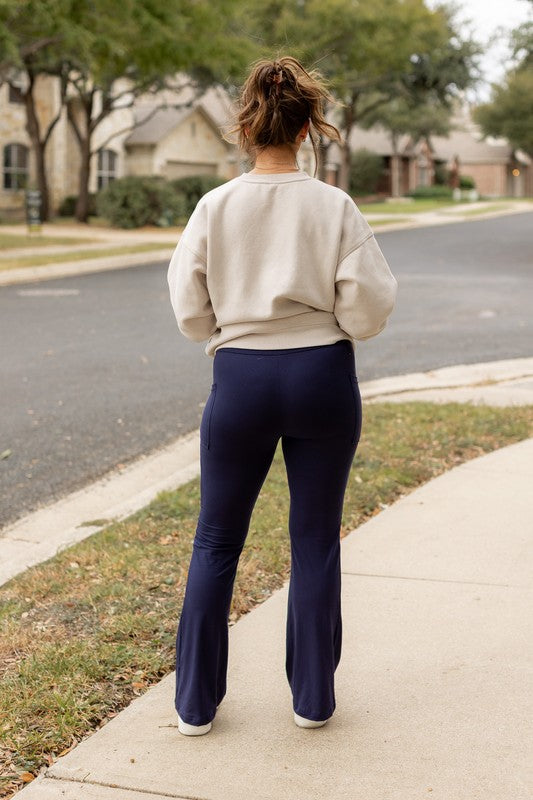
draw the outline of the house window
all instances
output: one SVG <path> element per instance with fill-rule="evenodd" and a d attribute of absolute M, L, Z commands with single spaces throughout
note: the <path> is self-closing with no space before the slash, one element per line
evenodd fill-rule
<path fill-rule="evenodd" d="M 105 187 L 116 178 L 117 160 L 117 154 L 113 151 L 109 149 L 99 149 L 98 154 L 97 179 L 97 189 L 99 190 Z"/>
<path fill-rule="evenodd" d="M 428 168 L 429 164 L 426 158 L 423 157 L 418 159 L 418 185 L 423 187 L 429 185 L 429 172 Z"/>
<path fill-rule="evenodd" d="M 15 104 L 24 104 L 24 98 L 22 94 L 22 86 L 17 85 L 9 83 L 8 88 L 8 102 Z"/>
<path fill-rule="evenodd" d="M 28 178 L 28 156 L 29 150 L 25 145 L 19 144 L 9 144 L 4 147 L 3 154 L 3 188 L 6 190 L 18 190 L 23 189 L 27 186 Z"/>

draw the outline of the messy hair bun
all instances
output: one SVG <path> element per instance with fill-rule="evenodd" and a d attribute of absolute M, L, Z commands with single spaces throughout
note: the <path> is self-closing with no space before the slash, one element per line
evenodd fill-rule
<path fill-rule="evenodd" d="M 316 70 L 307 71 L 296 58 L 285 56 L 273 61 L 261 59 L 253 63 L 249 74 L 240 92 L 237 117 L 231 133 L 238 133 L 239 145 L 254 161 L 258 151 L 266 147 L 295 143 L 298 134 L 306 121 L 310 120 L 309 133 L 315 157 L 315 177 L 319 159 L 318 150 L 318 134 L 322 134 L 333 140 L 341 142 L 341 136 L 337 128 L 326 121 L 324 114 L 324 104 L 326 100 L 336 102 L 325 87 L 323 76 Z"/>

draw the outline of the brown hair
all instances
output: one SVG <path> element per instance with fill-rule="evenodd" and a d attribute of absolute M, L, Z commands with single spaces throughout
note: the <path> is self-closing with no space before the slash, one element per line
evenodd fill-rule
<path fill-rule="evenodd" d="M 258 151 L 266 147 L 294 143 L 299 132 L 306 121 L 310 120 L 309 133 L 315 157 L 315 177 L 317 173 L 319 160 L 318 149 L 318 133 L 341 143 L 342 139 L 337 128 L 326 121 L 324 114 L 325 101 L 336 102 L 327 89 L 322 75 L 316 70 L 307 71 L 295 57 L 283 56 L 276 60 L 260 59 L 253 64 L 240 93 L 235 124 L 228 133 L 238 133 L 238 144 L 254 161 Z"/>

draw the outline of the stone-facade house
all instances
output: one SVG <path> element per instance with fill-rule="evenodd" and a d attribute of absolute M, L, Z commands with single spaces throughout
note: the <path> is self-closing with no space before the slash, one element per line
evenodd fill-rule
<path fill-rule="evenodd" d="M 230 179 L 249 167 L 244 154 L 238 151 L 234 138 L 228 135 L 234 105 L 225 91 L 218 87 L 210 89 L 197 100 L 189 89 L 161 92 L 156 96 L 142 96 L 132 105 L 117 109 L 98 126 L 94 136 L 89 190 L 94 193 L 112 180 L 123 175 L 161 175 L 170 179 L 193 174 L 206 173 Z M 462 106 L 455 115 L 454 130 L 449 137 L 431 137 L 430 142 L 413 142 L 409 136 L 400 136 L 394 155 L 390 134 L 377 126 L 369 130 L 354 128 L 351 137 L 352 150 L 364 147 L 382 155 L 384 160 L 384 172 L 378 189 L 381 194 L 391 194 L 394 171 L 400 195 L 420 185 L 432 185 L 436 163 L 450 168 L 457 157 L 461 173 L 473 177 L 481 195 L 492 196 L 533 196 L 533 167 L 527 155 L 512 148 L 505 140 L 484 139 L 469 117 L 467 106 Z M 2 151 L 2 177 L 0 183 L 0 219 L 23 217 L 26 187 L 35 186 L 35 165 L 30 141 L 25 129 L 25 110 L 19 99 L 5 83 L 0 88 L 0 147 Z M 52 210 L 56 212 L 65 196 L 76 195 L 80 160 L 77 143 L 63 110 L 50 138 L 46 158 Z M 37 106 L 40 119 L 46 124 L 58 112 L 60 100 L 58 84 L 55 78 L 39 77 L 36 89 Z M 327 155 L 325 180 L 334 185 L 337 181 L 339 157 L 336 144 L 330 144 Z M 311 144 L 306 141 L 299 154 L 299 165 L 311 174 L 315 171 Z M 166 102 L 166 108 L 156 107 Z"/>

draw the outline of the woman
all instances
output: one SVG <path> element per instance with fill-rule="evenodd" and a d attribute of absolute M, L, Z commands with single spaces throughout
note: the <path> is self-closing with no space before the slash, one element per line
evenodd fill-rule
<path fill-rule="evenodd" d="M 353 340 L 367 339 L 383 330 L 394 303 L 397 285 L 371 229 L 348 194 L 299 170 L 296 155 L 308 132 L 316 155 L 317 132 L 340 141 L 340 132 L 323 118 L 323 102 L 330 97 L 318 72 L 307 72 L 296 59 L 286 56 L 276 61 L 260 60 L 254 64 L 241 92 L 236 128 L 240 145 L 252 158 L 253 168 L 201 197 L 175 249 L 168 272 L 171 301 L 181 333 L 195 341 L 207 340 L 206 353 L 213 357 L 213 382 L 200 425 L 201 504 L 176 644 L 176 705 L 180 733 L 191 735 L 207 734 L 226 690 L 229 612 L 236 570 L 254 506 L 281 437 L 290 493 L 291 568 L 286 635 L 286 671 L 293 697 L 294 721 L 301 727 L 321 727 L 335 709 L 334 673 L 340 659 L 342 630 L 340 596 L 340 527 L 345 488 L 361 430 L 361 404 L 355 369 Z"/>

